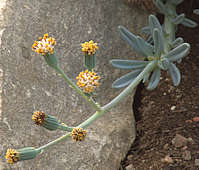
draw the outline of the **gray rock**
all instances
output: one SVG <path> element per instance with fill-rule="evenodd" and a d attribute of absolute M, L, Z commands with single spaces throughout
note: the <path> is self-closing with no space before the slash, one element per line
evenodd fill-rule
<path fill-rule="evenodd" d="M 145 13 L 136 9 L 131 9 L 126 6 L 119 0 L 84 0 L 70 0 L 66 1 L 62 0 L 53 1 L 45 0 L 14 0 L 12 1 L 7 1 L 5 8 L 2 12 L 3 16 L 3 22 L 0 26 L 0 30 L 4 29 L 1 40 L 1 47 L 0 68 L 3 72 L 2 93 L 2 108 L 0 126 L 0 141 L 1 145 L 0 152 L 1 156 L 0 161 L 5 162 L 4 156 L 8 148 L 22 148 L 28 146 L 39 147 L 65 134 L 61 131 L 50 132 L 40 127 L 36 127 L 31 120 L 32 112 L 36 110 L 41 110 L 56 117 L 67 125 L 76 126 L 93 114 L 94 110 L 77 94 L 50 68 L 46 64 L 42 56 L 37 56 L 31 52 L 31 47 L 34 41 L 45 33 L 47 33 L 56 38 L 57 43 L 55 51 L 60 61 L 60 66 L 75 82 L 75 77 L 83 70 L 82 57 L 80 43 L 92 39 L 100 44 L 100 49 L 97 53 L 98 65 L 96 70 L 102 77 L 101 86 L 96 92 L 95 100 L 102 105 L 106 104 L 117 95 L 120 91 L 111 88 L 111 83 L 126 72 L 115 69 L 109 64 L 109 60 L 115 58 L 130 58 L 137 55 L 133 51 L 126 43 L 121 40 L 117 27 L 119 25 L 123 25 L 136 34 L 140 32 L 140 28 L 147 24 L 147 17 Z M 53 170 L 58 169 L 83 170 L 87 169 L 107 170 L 118 169 L 121 161 L 135 139 L 135 129 L 134 118 L 132 110 L 133 94 L 131 94 L 116 107 L 114 108 L 103 117 L 98 120 L 88 128 L 88 135 L 85 141 L 80 143 L 75 143 L 70 139 L 52 147 L 32 160 L 20 162 L 12 166 L 13 169 L 44 169 Z M 5 168 L 9 169 L 9 165 L 5 164 Z"/>

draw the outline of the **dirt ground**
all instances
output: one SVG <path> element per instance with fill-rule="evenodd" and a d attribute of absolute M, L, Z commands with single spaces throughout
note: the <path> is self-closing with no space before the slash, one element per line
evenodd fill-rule
<path fill-rule="evenodd" d="M 134 108 L 137 125 L 137 138 L 123 161 L 122 161 L 120 170 L 130 170 L 133 168 L 137 170 L 198 170 L 199 168 L 199 26 L 193 29 L 182 26 L 178 27 L 177 37 L 183 37 L 185 42 L 191 43 L 191 50 L 188 56 L 183 59 L 182 63 L 177 65 L 181 72 L 182 77 L 180 85 L 178 87 L 174 87 L 169 75 L 165 72 L 161 75 L 162 79 L 157 89 L 153 91 L 147 91 L 141 84 L 137 91 L 135 98 Z M 199 16 L 192 13 L 193 9 L 199 8 L 199 0 L 187 0 L 179 6 L 178 11 L 183 12 L 190 18 L 199 23 Z"/>

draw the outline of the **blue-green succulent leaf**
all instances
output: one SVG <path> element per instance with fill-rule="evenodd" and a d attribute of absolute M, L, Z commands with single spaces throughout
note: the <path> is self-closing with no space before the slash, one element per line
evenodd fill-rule
<path fill-rule="evenodd" d="M 150 15 L 149 18 L 149 24 L 151 31 L 152 36 L 153 35 L 153 31 L 156 27 L 160 32 L 162 35 L 162 27 L 158 20 L 156 16 L 152 15 Z"/>
<path fill-rule="evenodd" d="M 141 48 L 140 50 L 137 44 L 137 37 L 132 33 L 128 31 L 125 27 L 121 26 L 117 27 L 119 28 L 120 34 L 123 40 L 125 40 L 132 48 L 136 50 L 139 54 L 144 55 L 141 50 Z"/>
<path fill-rule="evenodd" d="M 195 9 L 194 12 L 195 14 L 199 15 L 199 9 Z"/>
<path fill-rule="evenodd" d="M 182 61 L 182 59 L 178 59 L 177 62 L 177 63 L 181 63 Z"/>
<path fill-rule="evenodd" d="M 115 88 L 120 88 L 124 87 L 128 85 L 141 73 L 142 69 L 138 69 L 140 70 L 135 70 L 121 77 L 113 82 L 112 87 Z"/>
<path fill-rule="evenodd" d="M 172 20 L 173 24 L 177 25 L 183 22 L 185 18 L 185 14 L 183 13 L 181 14 L 177 16 L 175 16 L 177 17 Z"/>
<path fill-rule="evenodd" d="M 164 58 L 160 60 L 159 59 L 158 64 L 159 68 L 164 69 L 162 70 L 167 70 L 170 64 L 169 60 L 166 58 Z"/>
<path fill-rule="evenodd" d="M 153 39 L 152 36 L 149 36 L 147 40 L 148 43 L 152 44 L 153 43 Z"/>
<path fill-rule="evenodd" d="M 183 58 L 184 57 L 188 54 L 190 48 L 190 44 L 186 43 L 184 43 L 182 44 L 170 51 L 167 55 L 163 56 L 163 58 L 168 58 L 169 61 L 172 62 L 176 61 Z"/>
<path fill-rule="evenodd" d="M 175 48 L 180 45 L 184 42 L 183 38 L 180 37 L 176 39 L 172 42 L 170 43 L 172 44 L 170 44 L 172 48 Z"/>
<path fill-rule="evenodd" d="M 144 83 L 149 79 L 150 73 L 146 73 L 144 76 L 142 83 L 143 82 Z"/>
<path fill-rule="evenodd" d="M 185 0 L 167 0 L 168 2 L 174 5 L 178 5 L 184 1 Z"/>
<path fill-rule="evenodd" d="M 197 26 L 197 23 L 187 18 L 184 18 L 183 22 L 181 22 L 181 24 L 187 27 L 194 28 Z"/>
<path fill-rule="evenodd" d="M 156 0 L 155 4 L 159 10 L 160 12 L 161 13 L 165 15 L 169 15 L 169 9 L 165 6 L 161 0 Z"/>
<path fill-rule="evenodd" d="M 151 78 L 147 87 L 148 90 L 152 90 L 156 88 L 160 80 L 160 76 L 161 72 L 159 68 L 156 68 L 153 72 Z"/>
<path fill-rule="evenodd" d="M 147 27 L 143 27 L 141 30 L 142 32 L 148 35 L 152 34 L 151 33 L 151 30 L 149 26 L 145 26 Z"/>
<path fill-rule="evenodd" d="M 149 62 L 149 61 L 133 60 L 128 60 L 116 59 L 112 59 L 114 60 L 110 60 L 110 62 L 112 65 L 113 66 L 117 68 L 124 69 L 141 69 L 145 67 Z"/>
<path fill-rule="evenodd" d="M 180 72 L 178 68 L 177 68 L 175 64 L 171 63 L 169 66 L 168 70 L 173 81 L 174 86 L 178 86 L 180 82 L 181 78 Z"/>
<path fill-rule="evenodd" d="M 153 46 L 140 37 L 138 35 L 137 40 L 137 42 L 138 46 L 146 56 L 153 56 Z"/>
<path fill-rule="evenodd" d="M 153 32 L 154 49 L 155 55 L 157 57 L 160 57 L 162 52 L 163 52 L 163 40 L 161 39 L 163 39 L 160 32 L 156 27 Z"/>

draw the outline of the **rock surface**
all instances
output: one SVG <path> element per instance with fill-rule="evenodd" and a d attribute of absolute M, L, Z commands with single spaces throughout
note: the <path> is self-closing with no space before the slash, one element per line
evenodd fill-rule
<path fill-rule="evenodd" d="M 37 56 L 31 52 L 31 47 L 34 41 L 45 33 L 47 33 L 56 38 L 57 44 L 55 50 L 56 54 L 59 58 L 61 67 L 74 81 L 79 72 L 83 70 L 82 57 L 80 43 L 87 41 L 91 39 L 99 43 L 100 49 L 97 54 L 98 58 L 96 71 L 102 76 L 101 87 L 97 90 L 95 99 L 102 105 L 106 104 L 117 95 L 120 91 L 111 88 L 111 83 L 125 72 L 112 68 L 108 62 L 112 58 L 131 58 L 136 55 L 120 37 L 117 28 L 118 25 L 123 25 L 136 34 L 140 34 L 140 28 L 147 24 L 147 15 L 141 11 L 134 9 L 133 10 L 124 5 L 120 0 L 84 0 L 86 1 L 78 0 L 59 0 L 55 1 L 43 0 L 34 0 L 30 1 L 24 0 L 3 0 L 5 6 L 0 8 L 1 18 L 0 31 L 2 35 L 1 40 L 1 47 L 0 68 L 3 75 L 3 80 L 0 85 L 2 105 L 2 109 L 0 112 L 0 150 L 1 156 L 0 160 L 2 169 L 8 169 L 12 167 L 5 163 L 4 156 L 8 148 L 22 148 L 28 146 L 39 147 L 51 141 L 65 133 L 61 131 L 50 132 L 42 128 L 35 126 L 31 120 L 32 112 L 36 110 L 40 110 L 57 117 L 60 121 L 72 126 L 76 126 L 94 113 L 94 110 L 79 96 L 72 90 L 66 84 L 52 69 L 48 67 L 41 56 Z M 53 170 L 57 169 L 84 170 L 89 170 L 93 169 L 102 170 L 116 170 L 135 138 L 135 127 L 132 109 L 133 95 L 131 94 L 116 107 L 109 112 L 103 117 L 98 120 L 88 128 L 88 135 L 85 141 L 80 143 L 75 143 L 70 139 L 57 145 L 52 147 L 32 160 L 20 162 L 12 166 L 13 169 L 44 169 Z"/>

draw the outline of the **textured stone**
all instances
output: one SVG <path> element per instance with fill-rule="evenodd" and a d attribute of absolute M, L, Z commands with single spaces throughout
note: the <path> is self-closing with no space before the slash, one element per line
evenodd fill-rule
<path fill-rule="evenodd" d="M 179 148 L 183 146 L 186 146 L 188 141 L 187 138 L 186 138 L 183 136 L 179 134 L 175 134 L 177 135 L 172 139 L 172 144 L 177 148 Z"/>
<path fill-rule="evenodd" d="M 136 9 L 131 9 L 126 6 L 119 0 L 75 0 L 59 0 L 55 1 L 43 0 L 7 0 L 5 8 L 2 12 L 3 16 L 3 22 L 0 26 L 1 31 L 2 29 L 1 48 L 0 67 L 3 73 L 2 92 L 2 107 L 0 127 L 0 147 L 1 161 L 5 163 L 4 156 L 8 148 L 22 148 L 28 146 L 39 147 L 61 136 L 65 133 L 61 131 L 50 132 L 42 128 L 35 126 L 31 120 L 32 112 L 36 110 L 40 110 L 57 117 L 60 121 L 72 126 L 76 126 L 94 113 L 93 109 L 65 83 L 63 79 L 56 74 L 55 71 L 48 67 L 41 56 L 37 56 L 31 52 L 31 46 L 36 39 L 45 33 L 48 33 L 56 38 L 57 44 L 55 48 L 55 52 L 60 61 L 60 66 L 75 82 L 75 77 L 83 70 L 82 57 L 80 47 L 80 43 L 87 41 L 91 39 L 99 43 L 100 49 L 97 54 L 97 66 L 96 71 L 102 76 L 101 87 L 96 91 L 95 100 L 102 105 L 106 104 L 117 95 L 120 91 L 111 88 L 111 83 L 117 78 L 127 72 L 115 69 L 109 64 L 109 60 L 115 58 L 131 58 L 136 55 L 133 51 L 126 43 L 121 40 L 117 27 L 119 25 L 123 25 L 136 34 L 140 33 L 140 28 L 146 25 L 147 21 L 147 17 L 145 13 Z M 32 160 L 20 162 L 12 166 L 13 169 L 41 169 L 56 170 L 54 169 L 87 170 L 93 169 L 102 170 L 113 170 L 118 169 L 120 162 L 124 157 L 135 138 L 135 129 L 134 118 L 132 110 L 133 94 L 131 94 L 116 107 L 114 108 L 103 117 L 87 128 L 88 132 L 86 140 L 80 143 L 75 143 L 70 139 L 50 148 Z M 5 169 L 9 169 L 9 165 L 4 163 Z"/>
<path fill-rule="evenodd" d="M 183 152 L 182 156 L 184 160 L 191 160 L 191 152 L 187 150 Z"/>

